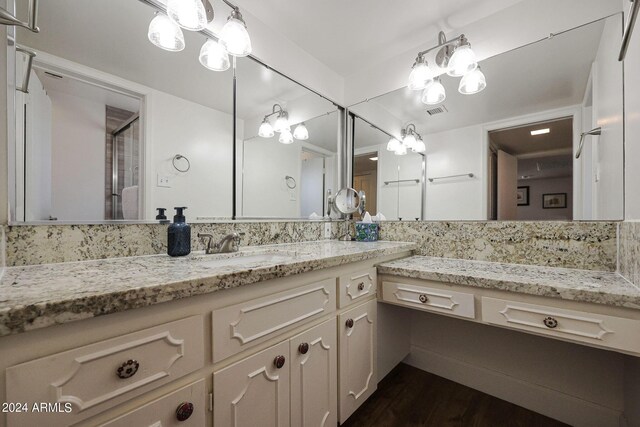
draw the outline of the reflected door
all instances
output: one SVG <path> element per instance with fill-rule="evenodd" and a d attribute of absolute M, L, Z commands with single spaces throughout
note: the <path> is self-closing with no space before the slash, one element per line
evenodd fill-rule
<path fill-rule="evenodd" d="M 111 175 L 107 181 L 105 196 L 106 206 L 106 219 L 114 220 L 118 219 L 133 220 L 139 219 L 139 177 L 139 118 L 137 114 L 130 113 L 128 118 L 117 128 L 111 134 L 111 143 L 107 143 L 106 170 Z M 109 121 L 109 114 L 107 120 Z"/>

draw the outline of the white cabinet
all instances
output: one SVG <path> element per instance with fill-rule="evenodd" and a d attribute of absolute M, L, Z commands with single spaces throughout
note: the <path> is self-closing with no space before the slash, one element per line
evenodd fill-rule
<path fill-rule="evenodd" d="M 377 312 L 377 303 L 375 299 L 370 301 L 345 312 L 339 316 L 338 324 L 339 344 L 340 351 L 339 360 L 339 419 L 341 424 L 374 392 L 377 386 L 376 322 Z"/>
<path fill-rule="evenodd" d="M 430 311 L 464 318 L 475 319 L 475 301 L 473 294 L 454 291 L 447 289 L 434 288 L 420 285 L 413 285 L 399 282 L 383 281 L 382 290 L 382 300 L 386 302 L 426 311 Z"/>
<path fill-rule="evenodd" d="M 256 426 L 267 427 L 279 427 L 290 426 L 290 398 L 289 341 L 285 341 L 240 361 L 214 373 L 214 427 L 252 427 Z"/>
<path fill-rule="evenodd" d="M 369 268 L 369 269 L 353 272 L 340 276 L 338 281 L 339 285 L 339 307 L 342 308 L 365 300 L 368 296 L 376 294 L 377 282 L 377 272 L 376 268 Z"/>
<path fill-rule="evenodd" d="M 291 427 L 334 427 L 337 423 L 337 344 L 336 318 L 334 318 L 290 339 L 291 399 Z"/>

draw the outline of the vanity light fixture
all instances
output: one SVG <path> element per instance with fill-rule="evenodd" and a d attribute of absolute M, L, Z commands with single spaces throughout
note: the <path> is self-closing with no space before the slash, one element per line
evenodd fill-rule
<path fill-rule="evenodd" d="M 293 137 L 296 139 L 301 140 L 308 140 L 309 138 L 309 134 L 304 122 L 303 122 L 296 126 L 296 127 L 293 133 Z"/>
<path fill-rule="evenodd" d="M 274 136 L 275 133 L 273 129 L 266 116 L 260 126 L 259 131 L 258 133 L 260 137 L 266 138 L 270 138 Z"/>
<path fill-rule="evenodd" d="M 231 55 L 238 57 L 248 56 L 252 51 L 251 41 L 244 21 L 238 7 L 232 5 L 225 0 L 222 0 L 232 7 L 232 11 L 226 23 L 221 31 L 220 38 L 221 43 Z"/>
<path fill-rule="evenodd" d="M 438 36 L 439 44 L 431 48 L 418 53 L 410 74 L 408 87 L 413 90 L 424 90 L 421 98 L 422 102 L 428 105 L 436 105 L 446 100 L 446 91 L 438 76 L 445 70 L 448 75 L 455 77 L 463 77 L 458 90 L 464 94 L 471 94 L 481 92 L 486 86 L 486 79 L 484 75 L 479 69 L 476 57 L 469 43 L 464 34 L 447 41 L 445 34 L 441 31 Z M 436 50 L 435 63 L 439 69 L 432 69 L 428 66 L 426 55 Z"/>
<path fill-rule="evenodd" d="M 221 44 L 220 42 L 209 38 L 202 47 L 200 51 L 199 60 L 202 65 L 207 68 L 214 71 L 226 71 L 230 66 L 229 56 L 225 48 Z"/>
<path fill-rule="evenodd" d="M 184 29 L 192 31 L 200 31 L 206 28 L 208 22 L 206 9 L 203 0 L 167 0 L 167 14 L 171 20 Z"/>
<path fill-rule="evenodd" d="M 415 125 L 412 123 L 406 126 L 401 132 L 401 136 L 402 142 L 400 142 L 395 139 L 390 140 L 387 146 L 387 150 L 392 151 L 397 155 L 405 155 L 410 150 L 416 153 L 421 153 L 426 151 L 426 145 L 423 140 L 421 135 L 416 130 Z"/>
<path fill-rule="evenodd" d="M 279 142 L 283 144 L 290 144 L 294 142 L 293 140 L 293 136 L 290 131 L 291 130 L 285 129 L 280 133 Z"/>
<path fill-rule="evenodd" d="M 275 121 L 274 126 L 274 130 L 279 133 L 281 133 L 285 131 L 290 131 L 290 127 L 288 117 L 288 113 L 284 110 L 281 109 Z"/>
<path fill-rule="evenodd" d="M 550 133 L 550 128 L 547 128 L 543 129 L 533 130 L 530 132 L 531 136 L 546 134 Z"/>
<path fill-rule="evenodd" d="M 279 142 L 285 144 L 289 144 L 293 143 L 294 138 L 298 140 L 307 140 L 309 137 L 309 132 L 304 122 L 297 125 L 292 135 L 287 111 L 282 108 L 279 104 L 274 104 L 272 108 L 272 113 L 265 115 L 258 131 L 258 136 L 265 138 L 270 138 L 274 136 L 276 132 L 280 133 Z M 273 127 L 269 121 L 269 116 L 277 115 Z"/>
<path fill-rule="evenodd" d="M 184 49 L 185 45 L 184 36 L 180 27 L 166 15 L 157 11 L 155 16 L 149 24 L 148 34 L 148 38 L 153 44 L 162 49 L 169 51 L 180 51 Z"/>
<path fill-rule="evenodd" d="M 395 138 L 391 138 L 388 143 L 386 147 L 386 148 L 388 151 L 392 151 L 394 152 L 398 150 L 401 146 L 402 145 L 400 141 L 399 141 Z"/>

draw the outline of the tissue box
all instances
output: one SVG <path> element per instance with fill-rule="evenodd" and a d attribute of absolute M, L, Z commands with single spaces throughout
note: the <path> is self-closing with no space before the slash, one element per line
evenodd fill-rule
<path fill-rule="evenodd" d="M 379 226 L 377 223 L 372 223 L 356 222 L 355 226 L 356 234 L 356 241 L 372 242 L 378 240 Z"/>

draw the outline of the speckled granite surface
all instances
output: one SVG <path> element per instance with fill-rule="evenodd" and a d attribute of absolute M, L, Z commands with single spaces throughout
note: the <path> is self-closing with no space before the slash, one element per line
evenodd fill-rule
<path fill-rule="evenodd" d="M 616 271 L 617 249 L 616 222 L 561 222 L 557 221 L 535 222 L 512 221 L 486 222 L 382 222 L 380 236 L 381 240 L 392 240 L 416 242 L 419 246 L 417 254 L 427 256 L 559 267 L 609 271 Z"/>
<path fill-rule="evenodd" d="M 620 231 L 619 266 L 621 274 L 636 285 L 640 287 L 640 221 L 625 221 L 620 223 Z"/>
<path fill-rule="evenodd" d="M 625 279 L 620 274 L 609 272 L 511 264 L 416 256 L 378 265 L 378 273 L 413 278 L 446 282 L 462 285 L 521 293 L 568 300 L 631 308 L 640 310 L 640 289 Z"/>
<path fill-rule="evenodd" d="M 153 224 L 100 224 L 98 225 L 23 225 L 6 227 L 7 249 L 7 266 L 18 266 L 135 256 L 166 254 L 167 225 Z M 246 246 L 262 245 L 321 240 L 323 238 L 324 222 L 298 221 L 274 222 L 238 222 L 192 223 L 192 251 L 204 250 L 204 245 L 197 237 L 197 233 L 210 233 L 218 240 L 231 231 L 245 232 L 241 245 Z M 343 222 L 332 222 L 332 237 L 337 238 Z"/>
<path fill-rule="evenodd" d="M 415 248 L 415 244 L 396 242 L 356 242 L 318 241 L 311 242 L 244 248 L 240 253 L 220 255 L 193 254 L 186 257 L 174 258 L 164 255 L 146 256 L 20 267 L 7 267 L 0 283 L 0 336 L 12 334 L 81 319 L 102 315 L 241 286 L 257 282 L 409 251 Z M 239 262 L 239 255 L 274 256 L 272 259 L 245 258 Z"/>

